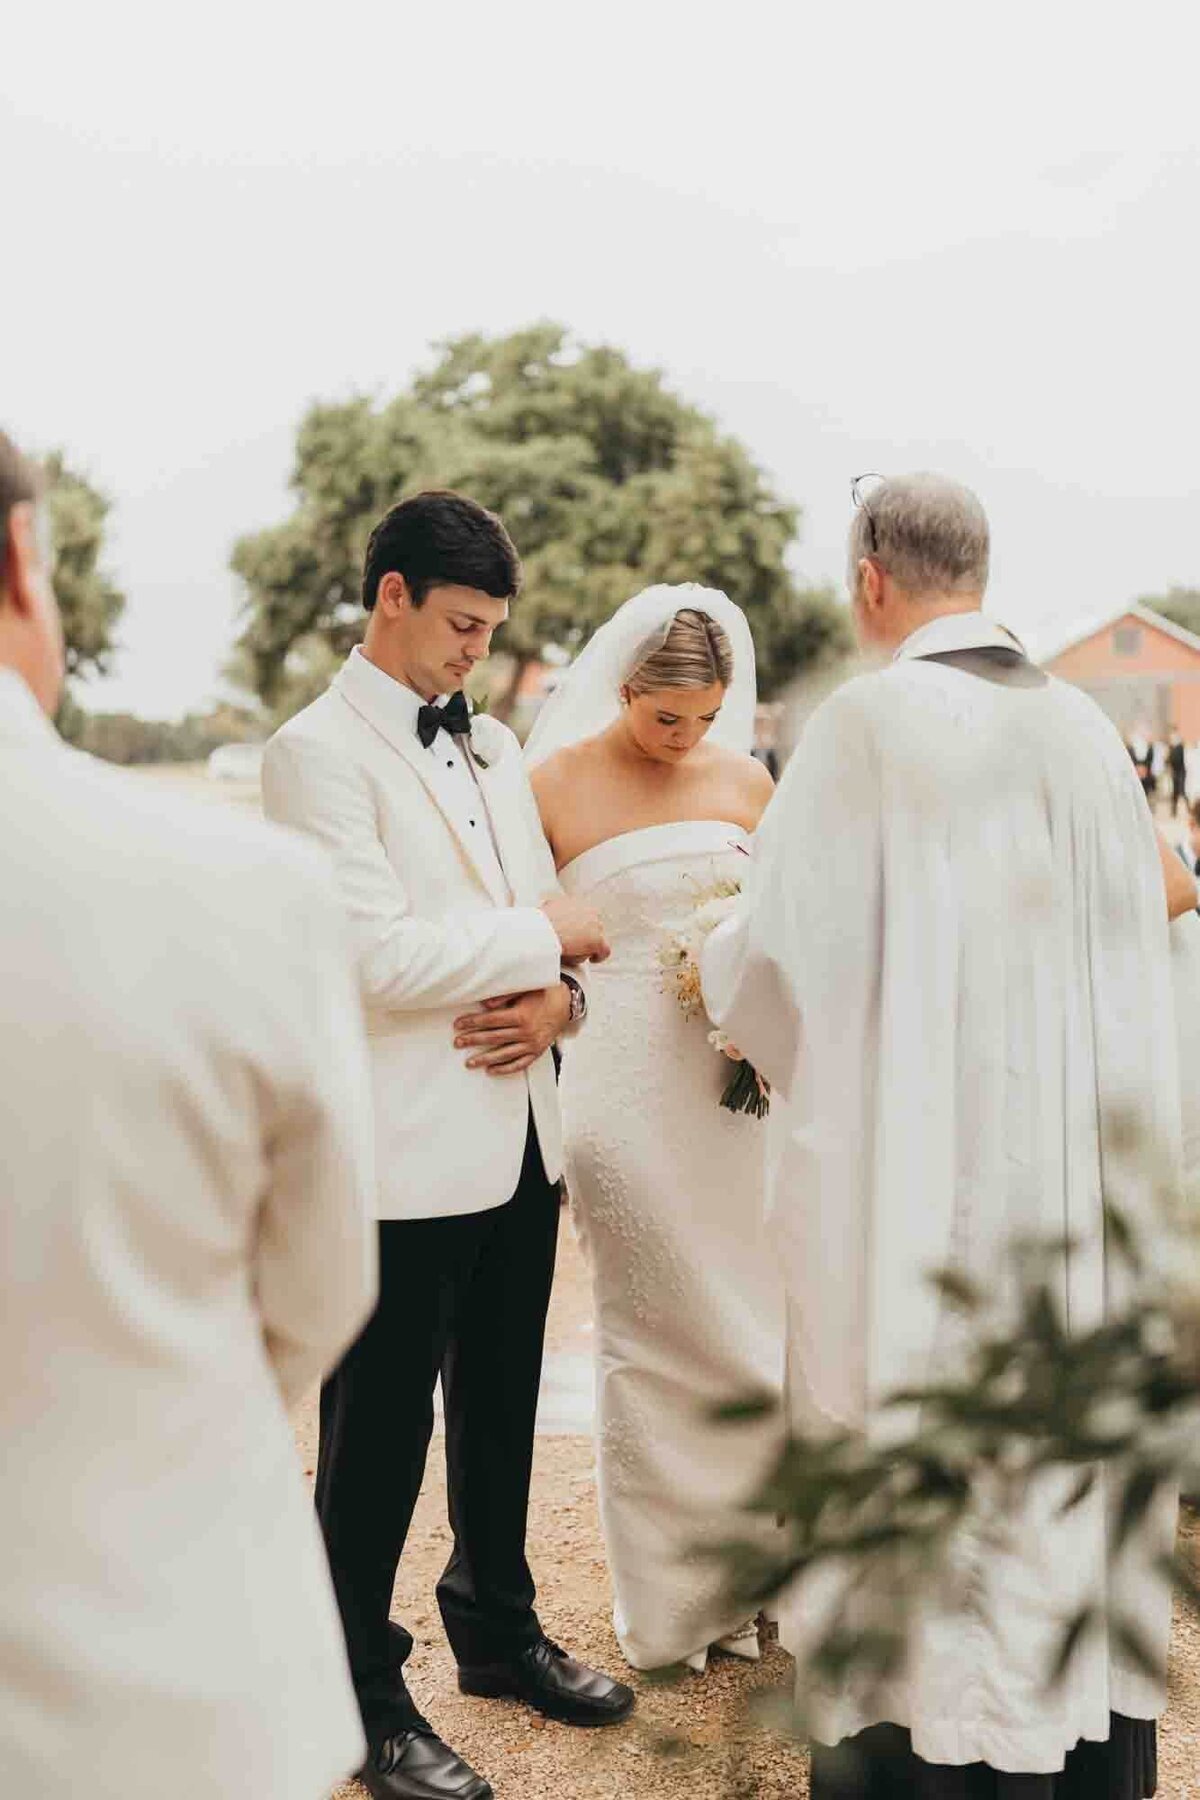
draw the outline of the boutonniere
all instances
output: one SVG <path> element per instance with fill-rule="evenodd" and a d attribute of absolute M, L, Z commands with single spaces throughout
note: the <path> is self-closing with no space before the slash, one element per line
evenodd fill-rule
<path fill-rule="evenodd" d="M 490 769 L 503 755 L 508 741 L 508 734 L 505 728 L 487 714 L 474 714 L 472 718 L 471 737 L 472 754 L 477 765 L 484 770 Z"/>

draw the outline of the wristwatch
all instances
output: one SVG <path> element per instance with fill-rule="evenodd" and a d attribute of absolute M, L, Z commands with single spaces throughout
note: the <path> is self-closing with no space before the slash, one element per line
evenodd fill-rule
<path fill-rule="evenodd" d="M 569 1026 L 577 1026 L 587 1017 L 587 997 L 582 985 L 571 975 L 563 973 L 560 978 L 563 984 L 567 987 L 570 998 Z"/>

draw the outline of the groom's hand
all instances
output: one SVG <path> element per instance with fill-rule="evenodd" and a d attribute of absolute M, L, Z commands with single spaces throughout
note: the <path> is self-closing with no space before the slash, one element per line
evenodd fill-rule
<path fill-rule="evenodd" d="M 485 1001 L 482 1011 L 462 1016 L 455 1021 L 455 1048 L 473 1050 L 466 1067 L 484 1069 L 489 1075 L 515 1075 L 525 1071 L 547 1052 L 570 1023 L 571 995 L 562 982 L 549 989 Z"/>

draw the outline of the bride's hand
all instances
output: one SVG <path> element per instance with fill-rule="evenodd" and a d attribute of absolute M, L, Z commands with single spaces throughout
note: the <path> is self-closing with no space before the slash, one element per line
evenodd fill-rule
<path fill-rule="evenodd" d="M 552 988 L 485 1002 L 483 1010 L 462 1016 L 455 1021 L 455 1048 L 475 1051 L 467 1060 L 467 1068 L 482 1069 L 490 1075 L 515 1075 L 526 1071 L 548 1051 L 570 1022 L 571 996 L 561 981 Z"/>
<path fill-rule="evenodd" d="M 610 950 L 602 921 L 597 909 L 575 897 L 560 893 L 552 896 L 544 902 L 541 909 L 550 921 L 559 937 L 564 962 L 574 965 L 587 961 L 602 962 L 608 958 Z"/>

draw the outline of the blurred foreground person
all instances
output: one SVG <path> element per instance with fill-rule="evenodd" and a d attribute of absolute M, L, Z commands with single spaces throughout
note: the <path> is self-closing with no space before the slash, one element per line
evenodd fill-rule
<path fill-rule="evenodd" d="M 90 1800 L 321 1800 L 361 1757 L 361 1735 L 329 1578 L 285 1412 L 335 1359 L 367 1314 L 374 1292 L 373 1252 L 366 1228 L 370 1137 L 364 1043 L 338 908 L 315 853 L 254 820 L 145 795 L 139 784 L 65 748 L 50 725 L 62 681 L 62 640 L 30 467 L 0 435 L 0 1454 L 0 1794 L 80 1796 Z"/>
<path fill-rule="evenodd" d="M 1181 1111 L 1165 916 L 1195 905 L 1195 882 L 1156 837 L 1122 740 L 1089 697 L 1034 668 L 1011 635 L 981 614 L 989 554 L 987 519 L 973 494 L 932 476 L 887 481 L 863 501 L 852 526 L 850 568 L 858 636 L 891 664 L 846 684 L 814 714 L 763 823 L 747 902 L 709 941 L 704 972 L 709 1013 L 784 1094 L 784 1144 L 774 1174 L 774 1219 L 788 1291 L 790 1397 L 802 1428 L 884 1429 L 878 1404 L 896 1389 L 932 1380 L 955 1359 L 955 1323 L 927 1276 L 949 1266 L 987 1288 L 1017 1235 L 1074 1240 L 1060 1299 L 1068 1331 L 1097 1327 L 1118 1292 L 1123 1269 L 1105 1250 L 1104 1198 L 1144 1223 L 1160 1177 L 1178 1178 Z M 1166 1686 L 1133 1665 L 1102 1628 L 1086 1638 L 1060 1686 L 1048 1678 L 1066 1622 L 1119 1578 L 1123 1608 L 1166 1665 L 1170 1588 L 1140 1551 L 1111 1576 L 1104 1482 L 1070 1513 L 1062 1508 L 1073 1474 L 1036 1487 L 1020 1517 L 991 1518 L 955 1547 L 962 1591 L 931 1594 L 912 1626 L 909 1662 L 878 1703 L 865 1708 L 849 1684 L 818 1700 L 813 1800 L 913 1796 L 925 1800 L 1142 1800 L 1155 1791 L 1156 1728 Z M 800 1654 L 818 1617 L 811 1584 L 784 1599 L 784 1641 Z"/>

